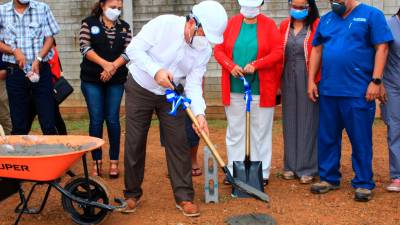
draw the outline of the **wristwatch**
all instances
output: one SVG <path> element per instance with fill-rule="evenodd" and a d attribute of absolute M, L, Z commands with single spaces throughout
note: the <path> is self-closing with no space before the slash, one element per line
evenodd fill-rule
<path fill-rule="evenodd" d="M 44 61 L 43 60 L 43 58 L 39 56 L 37 56 L 36 59 L 40 62 Z"/>
<path fill-rule="evenodd" d="M 381 85 L 382 83 L 382 79 L 380 78 L 374 78 L 373 77 L 372 82 L 377 85 Z"/>

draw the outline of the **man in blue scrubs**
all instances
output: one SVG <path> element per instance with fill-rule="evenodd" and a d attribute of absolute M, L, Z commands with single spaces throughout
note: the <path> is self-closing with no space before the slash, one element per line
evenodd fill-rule
<path fill-rule="evenodd" d="M 339 188 L 341 179 L 340 166 L 342 131 L 346 130 L 352 145 L 352 164 L 355 175 L 351 183 L 355 190 L 355 201 L 369 201 L 372 196 L 372 190 L 375 186 L 372 169 L 372 128 L 375 112 L 375 99 L 380 96 L 382 77 L 388 54 L 388 44 L 393 38 L 383 13 L 377 9 L 355 0 L 336 0 L 331 2 L 332 11 L 322 17 L 314 38 L 310 64 L 308 93 L 311 100 L 315 101 L 319 100 L 320 108 L 320 122 L 318 138 L 318 154 L 320 182 L 311 185 L 311 193 L 322 194 Z M 313 81 L 322 63 L 322 79 L 318 87 Z"/>

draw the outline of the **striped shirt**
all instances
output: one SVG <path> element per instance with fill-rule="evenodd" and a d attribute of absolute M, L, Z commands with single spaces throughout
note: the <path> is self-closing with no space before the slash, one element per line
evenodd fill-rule
<path fill-rule="evenodd" d="M 22 15 L 16 12 L 13 6 L 13 1 L 12 1 L 0 6 L 0 40 L 11 47 L 13 49 L 19 48 L 24 54 L 27 62 L 24 71 L 26 72 L 30 71 L 31 65 L 38 55 L 43 46 L 45 37 L 55 36 L 60 30 L 58 25 L 48 5 L 44 3 L 33 0 L 31 0 L 28 7 Z M 4 54 L 3 57 L 3 62 L 16 63 L 15 56 Z M 47 61 L 53 57 L 53 51 L 50 51 L 43 59 L 43 61 Z"/>
<path fill-rule="evenodd" d="M 87 23 L 83 22 L 81 26 L 80 35 L 80 49 L 81 53 L 85 56 L 91 49 L 92 51 L 90 36 L 90 31 L 89 27 Z M 102 24 L 108 39 L 110 46 L 113 46 L 114 43 L 116 38 L 116 34 L 117 30 L 116 30 L 115 26 L 108 28 L 104 23 L 101 16 L 100 16 L 99 20 L 100 20 Z M 126 31 L 121 31 L 127 33 L 126 37 L 124 40 L 125 42 L 124 46 L 127 47 L 131 41 L 132 37 L 132 33 L 130 29 L 130 28 Z M 124 61 L 129 62 L 129 58 L 126 54 L 125 52 L 120 55 L 126 60 Z M 115 23 L 121 23 L 118 19 Z"/>

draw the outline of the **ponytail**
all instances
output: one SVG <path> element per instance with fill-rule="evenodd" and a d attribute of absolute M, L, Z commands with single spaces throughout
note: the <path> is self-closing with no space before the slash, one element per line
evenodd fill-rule
<path fill-rule="evenodd" d="M 107 1 L 105 0 L 100 0 L 94 4 L 91 14 L 91 16 L 100 17 L 103 13 L 102 6 L 101 8 L 102 4 L 101 6 L 102 2 L 103 4 Z"/>

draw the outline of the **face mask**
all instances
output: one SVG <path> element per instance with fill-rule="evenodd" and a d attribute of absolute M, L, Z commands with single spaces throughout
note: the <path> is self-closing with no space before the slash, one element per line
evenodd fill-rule
<path fill-rule="evenodd" d="M 341 16 L 345 13 L 347 9 L 345 5 L 345 2 L 337 3 L 339 2 L 332 2 L 331 5 L 332 11 L 338 15 Z"/>
<path fill-rule="evenodd" d="M 302 10 L 291 8 L 290 13 L 291 17 L 295 19 L 296 20 L 304 20 L 308 15 L 308 9 L 304 9 Z"/>
<path fill-rule="evenodd" d="M 116 21 L 121 14 L 121 10 L 117 9 L 115 9 L 107 8 L 104 13 L 104 14 L 108 19 L 112 21 Z"/>
<path fill-rule="evenodd" d="M 260 13 L 260 7 L 246 7 L 242 6 L 240 10 L 240 13 L 246 18 L 253 18 L 257 17 Z"/>
<path fill-rule="evenodd" d="M 30 0 L 18 0 L 19 3 L 25 5 L 30 3 Z"/>
<path fill-rule="evenodd" d="M 200 51 L 203 50 L 209 46 L 209 44 L 208 39 L 204 36 L 194 36 L 192 40 L 191 47 L 195 49 Z"/>

